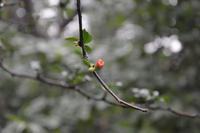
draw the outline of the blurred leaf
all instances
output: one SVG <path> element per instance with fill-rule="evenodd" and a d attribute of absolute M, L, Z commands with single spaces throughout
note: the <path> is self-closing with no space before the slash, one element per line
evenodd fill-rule
<path fill-rule="evenodd" d="M 121 26 L 125 20 L 125 19 L 124 15 L 120 14 L 117 15 L 117 16 L 109 18 L 108 23 L 109 26 L 113 28 L 115 28 Z"/>
<path fill-rule="evenodd" d="M 78 41 L 78 38 L 74 37 L 68 37 L 64 39 L 68 41 L 74 42 Z"/>
<path fill-rule="evenodd" d="M 92 37 L 91 34 L 84 29 L 83 30 L 83 37 L 84 43 L 88 43 L 92 41 Z"/>
<path fill-rule="evenodd" d="M 72 78 L 71 83 L 76 84 L 77 84 L 83 81 L 85 74 L 81 73 L 77 73 L 73 79 Z"/>
<path fill-rule="evenodd" d="M 52 62 L 50 66 L 49 64 L 48 70 L 52 72 L 58 73 L 62 72 L 63 69 L 62 68 L 60 64 L 53 63 Z"/>
<path fill-rule="evenodd" d="M 11 121 L 20 122 L 24 122 L 24 120 L 16 115 L 10 114 L 8 116 L 7 114 L 7 119 L 9 119 Z"/>
<path fill-rule="evenodd" d="M 85 45 L 85 50 L 89 53 L 93 52 L 92 51 L 92 48 L 88 45 Z"/>
<path fill-rule="evenodd" d="M 82 56 L 82 52 L 80 48 L 75 48 L 74 51 L 75 54 L 79 56 Z"/>
<path fill-rule="evenodd" d="M 162 102 L 169 103 L 171 98 L 169 97 L 171 96 L 165 95 L 163 96 L 161 96 L 160 99 L 164 101 Z"/>
<path fill-rule="evenodd" d="M 91 64 L 89 60 L 87 59 L 83 59 L 83 63 L 87 66 L 90 67 Z"/>
<path fill-rule="evenodd" d="M 70 8 L 66 8 L 66 10 L 65 10 L 68 16 L 72 16 L 75 12 L 75 10 Z"/>
<path fill-rule="evenodd" d="M 5 49 L 11 53 L 15 52 L 17 49 L 17 47 L 12 45 L 10 41 L 8 39 L 1 37 L 0 40 L 1 44 L 5 47 Z"/>

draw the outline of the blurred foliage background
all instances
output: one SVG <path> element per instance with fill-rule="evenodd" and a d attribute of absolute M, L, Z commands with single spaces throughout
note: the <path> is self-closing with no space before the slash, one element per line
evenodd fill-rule
<path fill-rule="evenodd" d="M 89 44 L 92 48 L 90 55 L 90 59 L 94 61 L 99 58 L 103 58 L 106 64 L 100 74 L 118 95 L 128 101 L 143 104 L 157 106 L 164 106 L 169 105 L 177 110 L 195 113 L 200 112 L 200 81 L 200 12 L 200 0 L 82 0 L 83 12 L 83 27 L 93 35 L 93 41 Z M 0 68 L 0 132 L 5 133 L 92 133 L 161 133 L 199 133 L 200 120 L 180 117 L 161 111 L 154 111 L 147 113 L 143 113 L 130 109 L 125 109 L 109 105 L 103 102 L 96 102 L 88 99 L 72 91 L 62 89 L 53 87 L 37 82 L 25 79 L 13 78 Z M 37 68 L 44 75 L 51 78 L 65 81 L 72 84 L 81 84 L 81 89 L 90 94 L 99 97 L 104 93 L 98 83 L 87 71 L 87 69 L 82 63 L 80 55 L 80 51 L 64 38 L 71 36 L 78 36 L 78 27 L 75 0 L 1 0 L 0 17 L 0 58 L 4 59 L 4 63 L 14 72 L 34 75 Z"/>

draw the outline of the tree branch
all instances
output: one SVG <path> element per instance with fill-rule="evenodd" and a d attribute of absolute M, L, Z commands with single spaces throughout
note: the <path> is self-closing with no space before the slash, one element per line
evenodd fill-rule
<path fill-rule="evenodd" d="M 153 107 L 149 106 L 148 108 L 153 111 L 163 111 L 168 112 L 177 116 L 185 117 L 192 118 L 200 118 L 200 114 L 198 113 L 191 113 L 180 111 L 178 111 L 170 107 L 163 107 L 159 106 Z"/>
<path fill-rule="evenodd" d="M 81 0 L 77 0 L 77 10 L 78 16 L 79 30 L 79 45 L 82 49 L 83 58 L 87 58 L 87 55 L 84 44 L 83 35 L 82 22 L 81 7 Z"/>
<path fill-rule="evenodd" d="M 100 98 L 94 97 L 83 91 L 77 86 L 73 85 L 70 85 L 63 81 L 55 80 L 50 79 L 45 77 L 38 73 L 34 76 L 23 74 L 18 73 L 10 71 L 6 66 L 5 68 L 5 66 L 1 60 L 0 61 L 0 67 L 3 71 L 7 73 L 13 77 L 21 78 L 22 79 L 27 79 L 36 81 L 52 86 L 62 88 L 62 89 L 66 89 L 78 92 L 80 94 L 88 99 L 96 101 L 104 101 L 106 103 L 117 106 L 122 106 L 118 104 L 107 100 L 104 95 L 102 98 Z"/>
<path fill-rule="evenodd" d="M 11 71 L 3 65 L 3 63 L 1 60 L 0 64 L 0 68 L 9 74 L 13 77 L 17 77 L 20 78 L 33 80 L 37 81 L 50 85 L 63 88 L 70 89 L 74 89 L 75 87 L 74 85 L 70 85 L 63 81 L 59 81 L 50 79 L 42 76 L 41 74 L 37 73 L 38 74 L 34 76 L 30 75 L 16 73 Z"/>
<path fill-rule="evenodd" d="M 108 86 L 101 78 L 95 70 L 93 73 L 93 74 L 97 79 L 99 82 L 109 94 L 111 94 L 119 104 L 132 108 L 143 112 L 147 112 L 148 110 L 148 109 L 137 106 L 129 103 L 119 98 Z"/>
<path fill-rule="evenodd" d="M 68 25 L 74 18 L 77 14 L 77 12 L 75 12 L 70 16 L 69 17 L 69 18 L 64 19 L 60 25 L 60 28 L 62 32 L 67 24 Z"/>
<path fill-rule="evenodd" d="M 19 78 L 32 80 L 40 82 L 50 86 L 58 87 L 60 88 L 74 91 L 78 93 L 84 97 L 88 98 L 86 99 L 102 102 L 104 102 L 110 105 L 112 105 L 118 107 L 127 108 L 131 108 L 136 109 L 141 111 L 144 109 L 146 109 L 150 111 L 164 111 L 175 115 L 178 116 L 192 118 L 196 118 L 200 119 L 200 115 L 199 113 L 193 114 L 180 111 L 176 111 L 176 110 L 170 107 L 161 107 L 159 106 L 155 107 L 147 106 L 146 108 L 142 108 L 138 106 L 133 105 L 125 102 L 126 101 L 120 100 L 118 97 L 119 102 L 118 103 L 110 101 L 107 98 L 106 100 L 105 94 L 101 97 L 95 97 L 91 95 L 90 95 L 86 92 L 79 88 L 79 86 L 74 85 L 70 85 L 63 81 L 55 80 L 45 77 L 38 73 L 38 74 L 34 76 L 23 74 L 21 74 L 11 71 L 6 67 L 4 65 L 2 61 L 0 61 L 0 68 L 5 72 L 9 74 L 13 77 L 15 77 Z M 104 84 L 104 82 L 101 83 Z M 106 83 L 105 85 L 107 86 Z M 115 95 L 114 92 L 113 94 Z"/>

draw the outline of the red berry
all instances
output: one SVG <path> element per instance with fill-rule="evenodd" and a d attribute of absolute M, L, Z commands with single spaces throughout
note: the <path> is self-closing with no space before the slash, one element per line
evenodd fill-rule
<path fill-rule="evenodd" d="M 95 67 L 99 69 L 103 68 L 104 64 L 105 64 L 103 59 L 98 59 L 96 62 Z"/>

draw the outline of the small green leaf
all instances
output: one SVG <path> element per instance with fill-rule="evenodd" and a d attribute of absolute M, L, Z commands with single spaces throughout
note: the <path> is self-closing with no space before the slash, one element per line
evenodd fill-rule
<path fill-rule="evenodd" d="M 81 57 L 82 56 L 82 52 L 81 49 L 75 48 L 73 52 L 77 55 Z"/>
<path fill-rule="evenodd" d="M 78 38 L 74 37 L 68 37 L 64 39 L 68 41 L 74 42 L 78 41 Z"/>
<path fill-rule="evenodd" d="M 67 44 L 65 44 L 66 47 L 73 46 L 79 46 L 78 43 L 78 38 L 74 37 L 68 37 L 64 39 L 68 41 Z"/>
<path fill-rule="evenodd" d="M 92 51 L 92 48 L 88 45 L 85 45 L 85 50 L 89 53 L 93 52 Z"/>
<path fill-rule="evenodd" d="M 81 83 L 84 79 L 85 75 L 82 73 L 77 73 L 73 79 L 72 79 L 71 83 L 76 84 Z"/>
<path fill-rule="evenodd" d="M 91 64 L 89 60 L 87 59 L 83 59 L 83 63 L 87 66 L 90 67 Z"/>
<path fill-rule="evenodd" d="M 68 7 L 65 11 L 66 11 L 67 16 L 71 16 L 70 17 L 74 15 L 75 13 L 74 9 Z"/>
<path fill-rule="evenodd" d="M 84 29 L 83 30 L 83 39 L 84 43 L 88 43 L 92 41 L 92 37 L 91 34 Z"/>

